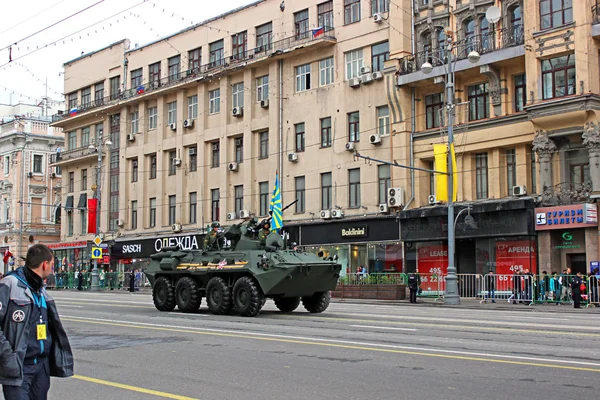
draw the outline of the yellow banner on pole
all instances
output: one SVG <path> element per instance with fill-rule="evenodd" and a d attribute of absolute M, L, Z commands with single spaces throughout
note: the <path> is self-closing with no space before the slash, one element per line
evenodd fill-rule
<path fill-rule="evenodd" d="M 439 201 L 448 201 L 448 156 L 447 158 L 448 150 L 448 144 L 434 144 L 434 169 L 439 172 L 435 172 L 436 186 L 436 199 Z M 457 201 L 457 171 L 456 158 L 454 144 L 451 145 L 453 179 L 453 201 Z"/>

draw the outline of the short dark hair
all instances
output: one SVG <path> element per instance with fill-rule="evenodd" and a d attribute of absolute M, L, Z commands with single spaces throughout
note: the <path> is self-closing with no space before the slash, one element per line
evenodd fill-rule
<path fill-rule="evenodd" d="M 40 244 L 35 244 L 29 248 L 26 257 L 25 264 L 29 267 L 33 269 L 37 268 L 44 262 L 49 262 L 53 260 L 53 254 L 51 250 L 46 245 Z"/>

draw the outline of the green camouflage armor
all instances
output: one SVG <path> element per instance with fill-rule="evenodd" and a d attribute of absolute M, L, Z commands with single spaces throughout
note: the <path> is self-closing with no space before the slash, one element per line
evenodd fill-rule
<path fill-rule="evenodd" d="M 217 237 L 217 232 L 213 231 L 209 231 L 211 232 L 207 233 L 204 239 L 203 250 L 205 251 L 209 251 L 215 245 Z"/>
<path fill-rule="evenodd" d="M 261 245 L 266 245 L 266 240 L 269 234 L 269 231 L 264 229 L 261 229 L 258 234 L 258 238 L 260 242 Z"/>

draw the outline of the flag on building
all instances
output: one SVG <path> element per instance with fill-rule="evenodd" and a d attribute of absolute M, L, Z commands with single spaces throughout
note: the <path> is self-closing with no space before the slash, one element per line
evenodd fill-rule
<path fill-rule="evenodd" d="M 98 205 L 98 199 L 94 198 L 86 200 L 88 201 L 88 231 L 87 233 L 95 234 L 97 233 L 96 228 L 97 223 Z"/>
<path fill-rule="evenodd" d="M 322 26 L 320 27 L 319 27 L 312 29 L 312 34 L 313 38 L 316 38 L 324 34 L 325 30 L 326 29 Z"/>
<path fill-rule="evenodd" d="M 282 202 L 278 174 L 276 174 L 274 188 L 270 204 L 271 224 L 271 231 L 281 229 L 282 227 Z"/>
<path fill-rule="evenodd" d="M 6 249 L 4 253 L 3 261 L 5 265 L 6 264 L 7 264 L 9 260 L 13 255 L 10 251 L 9 249 Z"/>
<path fill-rule="evenodd" d="M 145 91 L 145 87 L 142 85 L 138 87 L 137 90 L 137 94 L 143 94 Z"/>
<path fill-rule="evenodd" d="M 74 116 L 76 115 L 78 110 L 77 107 L 73 107 L 72 109 L 71 107 L 69 114 L 70 116 Z"/>
<path fill-rule="evenodd" d="M 436 191 L 435 195 L 437 201 L 448 201 L 448 144 L 434 144 L 434 159 L 435 179 L 436 183 L 435 187 Z M 453 178 L 453 201 L 457 201 L 457 194 L 458 178 L 454 143 L 451 147 Z"/>

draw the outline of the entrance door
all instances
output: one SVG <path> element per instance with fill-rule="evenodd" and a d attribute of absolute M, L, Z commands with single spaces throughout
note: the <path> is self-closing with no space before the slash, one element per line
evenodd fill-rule
<path fill-rule="evenodd" d="M 568 257 L 569 257 L 572 274 L 577 274 L 579 271 L 583 274 L 587 274 L 587 271 L 586 258 L 585 254 L 569 254 Z"/>

